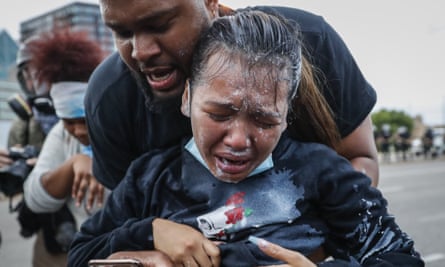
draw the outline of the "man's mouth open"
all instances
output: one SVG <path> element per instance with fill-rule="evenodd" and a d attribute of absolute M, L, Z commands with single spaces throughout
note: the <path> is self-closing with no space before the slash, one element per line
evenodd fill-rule
<path fill-rule="evenodd" d="M 151 87 L 153 91 L 168 91 L 173 87 L 178 84 L 179 76 L 178 70 L 174 68 L 159 68 L 149 72 L 145 72 L 147 81 Z"/>

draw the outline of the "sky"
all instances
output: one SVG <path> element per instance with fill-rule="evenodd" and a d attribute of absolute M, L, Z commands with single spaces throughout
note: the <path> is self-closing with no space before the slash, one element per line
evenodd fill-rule
<path fill-rule="evenodd" d="M 383 108 L 402 111 L 412 116 L 421 115 L 425 123 L 429 125 L 445 124 L 445 15 L 445 1 L 429 0 L 289 0 L 221 0 L 221 3 L 234 8 L 257 5 L 284 5 L 303 9 L 324 17 L 327 22 L 340 34 L 352 53 L 365 77 L 377 92 L 377 103 L 373 111 L 378 111 Z M 5 28 L 13 38 L 18 38 L 20 22 L 57 8 L 72 2 L 67 0 L 41 0 L 37 1 L 21 0 L 14 0 L 14 4 L 3 6 L 0 10 L 0 28 Z M 83 0 L 87 2 L 98 3 L 98 0 Z"/>

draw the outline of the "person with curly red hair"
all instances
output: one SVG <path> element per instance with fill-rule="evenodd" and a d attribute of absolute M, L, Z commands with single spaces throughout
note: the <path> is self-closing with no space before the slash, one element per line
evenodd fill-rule
<path fill-rule="evenodd" d="M 30 45 L 29 52 L 32 58 L 29 66 L 33 71 L 33 77 L 37 83 L 47 85 L 56 113 L 60 120 L 51 130 L 48 134 L 34 168 L 28 177 L 24 185 L 24 198 L 26 204 L 33 213 L 49 213 L 61 210 L 66 205 L 68 209 L 66 217 L 55 225 L 42 224 L 43 228 L 50 227 L 52 231 L 40 231 L 38 235 L 34 249 L 33 266 L 66 266 L 66 254 L 77 227 L 91 214 L 94 204 L 101 205 L 104 198 L 104 188 L 96 180 L 92 173 L 92 157 L 86 125 L 83 101 L 87 86 L 87 82 L 91 73 L 102 60 L 104 55 L 97 43 L 89 39 L 88 34 L 81 32 L 74 32 L 67 29 L 62 29 L 40 34 L 39 38 Z"/>

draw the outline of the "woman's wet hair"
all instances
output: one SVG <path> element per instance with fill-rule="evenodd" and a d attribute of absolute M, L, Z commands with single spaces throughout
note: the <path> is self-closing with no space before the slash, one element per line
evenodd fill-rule
<path fill-rule="evenodd" d="M 212 66 L 215 76 L 224 68 L 229 68 L 234 63 L 242 65 L 243 72 L 239 75 L 245 75 L 259 84 L 263 84 L 265 78 L 278 89 L 278 82 L 288 81 L 289 89 L 289 102 L 296 94 L 301 75 L 301 45 L 297 25 L 279 16 L 267 14 L 257 10 L 246 9 L 227 16 L 216 19 L 211 26 L 202 36 L 197 45 L 192 65 L 191 87 L 200 81 L 204 74 L 203 69 L 212 55 L 218 53 L 217 67 Z M 260 78 L 255 71 L 259 68 L 269 71 L 266 78 L 262 72 Z M 206 76 L 206 80 L 212 77 Z"/>
<path fill-rule="evenodd" d="M 289 88 L 288 96 L 289 96 L 288 134 L 295 139 L 303 141 L 323 143 L 335 149 L 341 139 L 332 111 L 318 86 L 321 79 L 313 68 L 302 43 L 299 27 L 296 23 L 287 19 L 276 13 L 267 13 L 253 8 L 239 9 L 233 14 L 221 17 L 215 20 L 211 26 L 201 37 L 196 47 L 191 70 L 190 85 L 191 89 L 201 82 L 211 79 L 208 75 L 216 76 L 225 68 L 229 68 L 234 64 L 241 64 L 243 71 L 240 75 L 246 75 L 250 79 L 254 79 L 259 85 L 264 84 L 264 79 L 268 79 L 269 84 L 275 84 L 275 90 L 277 90 L 279 82 L 287 81 Z M 218 54 L 217 66 L 212 66 L 213 73 L 204 72 L 208 59 L 214 54 Z M 267 76 L 255 75 L 259 67 L 269 71 Z"/>

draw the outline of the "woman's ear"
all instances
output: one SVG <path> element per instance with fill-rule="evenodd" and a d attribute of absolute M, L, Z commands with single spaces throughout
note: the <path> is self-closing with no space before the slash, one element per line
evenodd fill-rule
<path fill-rule="evenodd" d="M 185 83 L 185 89 L 183 93 L 182 98 L 181 110 L 184 116 L 185 115 L 186 117 L 190 117 L 190 107 L 191 99 L 189 99 L 190 95 L 190 83 L 188 79 L 187 79 Z"/>

